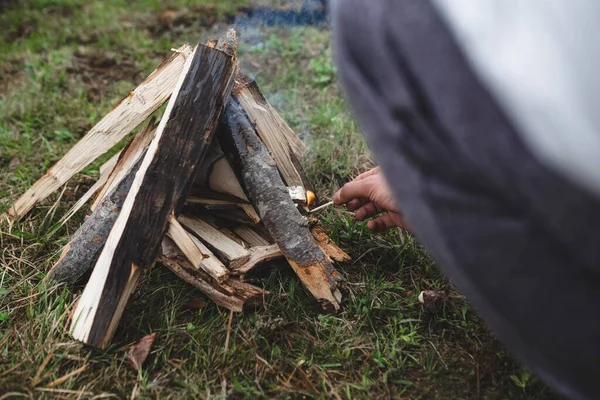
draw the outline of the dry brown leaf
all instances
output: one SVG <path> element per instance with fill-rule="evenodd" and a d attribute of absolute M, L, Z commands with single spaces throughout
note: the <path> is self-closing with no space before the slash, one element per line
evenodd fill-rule
<path fill-rule="evenodd" d="M 127 354 L 127 359 L 129 363 L 133 369 L 138 370 L 142 365 L 148 356 L 157 333 L 153 333 L 144 337 L 137 343 L 131 346 Z"/>
<path fill-rule="evenodd" d="M 205 301 L 199 298 L 191 298 L 182 305 L 181 309 L 184 310 L 197 310 L 205 308 L 207 304 Z"/>
<path fill-rule="evenodd" d="M 10 160 L 9 164 L 8 169 L 9 167 L 9 171 L 13 171 L 18 168 L 21 164 L 21 160 L 18 157 L 14 157 Z"/>

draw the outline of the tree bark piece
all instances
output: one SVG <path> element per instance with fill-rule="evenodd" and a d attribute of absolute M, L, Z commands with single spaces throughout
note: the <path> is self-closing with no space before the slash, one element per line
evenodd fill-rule
<path fill-rule="evenodd" d="M 100 183 L 104 182 L 104 186 L 98 195 L 96 201 L 99 205 L 92 207 L 94 212 L 75 233 L 63 250 L 61 257 L 48 273 L 47 278 L 72 285 L 84 275 L 96 262 L 123 205 L 140 164 L 140 160 L 147 148 L 156 127 L 153 118 L 148 125 L 134 137 L 124 150 L 110 160 L 101 167 L 102 175 L 106 177 L 97 181 Z M 74 206 L 63 218 L 63 224 L 76 211 Z M 82 204 L 88 200 L 83 201 L 87 194 L 96 190 L 94 186 L 77 202 Z M 116 164 L 111 166 L 112 162 L 116 157 Z"/>
<path fill-rule="evenodd" d="M 321 226 L 316 225 L 311 228 L 311 232 L 316 241 L 318 242 L 319 246 L 328 257 L 331 260 L 338 262 L 347 262 L 351 260 L 351 257 L 335 244 L 331 238 L 326 233 Z"/>
<path fill-rule="evenodd" d="M 286 185 L 301 193 L 300 199 L 305 201 L 307 186 L 303 174 L 297 167 L 305 149 L 305 145 L 269 103 L 260 91 L 256 82 L 242 75 L 237 76 L 233 95 L 241 104 L 251 122 L 255 125 L 257 133 L 273 157 Z"/>
<path fill-rule="evenodd" d="M 120 214 L 115 223 L 88 283 L 78 303 L 71 326 L 71 333 L 74 338 L 96 347 L 106 348 L 115 330 L 129 296 L 136 284 L 142 270 L 152 266 L 156 259 L 162 239 L 167 230 L 170 216 L 178 213 L 193 182 L 198 164 L 202 161 L 214 133 L 220 115 L 231 91 L 235 69 L 235 32 L 231 31 L 216 49 L 200 44 L 188 58 L 154 137 L 143 159 Z"/>
<path fill-rule="evenodd" d="M 191 265 L 196 269 L 201 269 L 214 279 L 221 282 L 228 278 L 229 272 L 221 262 L 198 240 L 186 231 L 180 224 L 174 216 L 171 216 L 169 228 L 166 235 L 172 240 L 186 257 Z"/>
<path fill-rule="evenodd" d="M 342 277 L 333 267 L 310 233 L 307 220 L 300 214 L 293 202 L 277 170 L 275 162 L 257 135 L 252 124 L 236 100 L 230 100 L 222 120 L 223 138 L 230 138 L 241 169 L 244 185 L 253 204 L 257 206 L 262 221 L 294 270 L 306 287 L 328 312 L 340 309 L 341 294 L 337 286 Z"/>
<path fill-rule="evenodd" d="M 24 194 L 15 202 L 8 212 L 13 219 L 20 219 L 37 204 L 59 188 L 73 176 L 111 148 L 122 139 L 164 103 L 170 96 L 187 59 L 192 52 L 191 46 L 185 45 L 178 49 L 168 58 L 133 91 L 119 103 L 101 120 L 59 161 L 52 167 Z"/>
<path fill-rule="evenodd" d="M 163 240 L 163 251 L 158 261 L 166 266 L 179 277 L 200 290 L 208 297 L 219 306 L 224 307 L 235 312 L 242 312 L 245 304 L 254 305 L 262 304 L 264 299 L 269 293 L 258 287 L 240 281 L 236 278 L 230 278 L 224 282 L 220 283 L 209 276 L 201 270 L 194 269 L 185 257 L 174 248 L 174 244 L 168 239 Z"/>
<path fill-rule="evenodd" d="M 75 284 L 80 278 L 94 266 L 98 259 L 106 241 L 122 208 L 135 177 L 141 161 L 132 167 L 131 171 L 105 198 L 93 214 L 88 217 L 75 233 L 71 237 L 69 243 L 64 247 L 60 258 L 49 271 L 46 278 L 71 285 Z"/>
<path fill-rule="evenodd" d="M 181 215 L 178 220 L 181 224 L 186 227 L 199 238 L 213 248 L 220 255 L 225 259 L 230 269 L 243 264 L 249 259 L 250 255 L 248 251 L 242 246 L 209 224 L 196 217 Z"/>

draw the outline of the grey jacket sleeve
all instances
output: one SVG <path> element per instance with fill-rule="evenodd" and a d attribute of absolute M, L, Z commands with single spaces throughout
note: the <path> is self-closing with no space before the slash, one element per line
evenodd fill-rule
<path fill-rule="evenodd" d="M 390 183 L 396 199 L 418 237 L 442 268 L 509 348 L 551 386 L 573 399 L 599 399 L 600 319 L 595 309 L 600 302 L 600 202 L 594 191 L 562 170 L 549 164 L 530 149 L 521 125 L 500 99 L 501 95 L 472 62 L 434 4 L 424 0 L 337 0 L 332 5 L 336 57 L 344 90 L 369 144 Z"/>

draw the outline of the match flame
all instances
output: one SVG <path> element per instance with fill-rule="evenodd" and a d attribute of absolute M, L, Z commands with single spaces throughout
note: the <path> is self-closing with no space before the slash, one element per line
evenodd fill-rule
<path fill-rule="evenodd" d="M 307 189 L 306 194 L 307 206 L 311 206 L 314 202 L 316 200 L 316 196 L 312 191 L 308 190 Z"/>

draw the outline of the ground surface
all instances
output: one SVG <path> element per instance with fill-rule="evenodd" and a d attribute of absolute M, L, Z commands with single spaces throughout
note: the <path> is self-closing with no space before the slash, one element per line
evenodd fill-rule
<path fill-rule="evenodd" d="M 229 313 L 211 304 L 197 311 L 181 308 L 187 300 L 203 296 L 160 266 L 146 274 L 133 296 L 110 349 L 102 353 L 83 347 L 65 334 L 66 322 L 80 288 L 44 287 L 42 278 L 84 216 L 84 211 L 63 228 L 54 229 L 60 215 L 94 182 L 98 166 L 109 154 L 72 180 L 59 198 L 57 193 L 18 225 L 0 224 L 0 398 L 109 398 L 389 398 L 434 399 L 553 399 L 551 392 L 517 364 L 487 330 L 465 300 L 450 285 L 415 241 L 397 234 L 373 235 L 339 209 L 323 213 L 323 221 L 333 238 L 354 257 L 354 262 L 338 267 L 348 281 L 344 311 L 338 315 L 322 315 L 293 275 L 287 269 L 271 273 L 262 283 L 274 293 L 289 293 L 287 300 L 275 300 L 256 310 L 233 316 L 230 345 L 225 346 Z M 0 1 L 0 214 L 97 121 L 146 76 L 171 49 L 183 43 L 215 38 L 233 22 L 246 1 L 180 1 L 103 1 L 31 0 L 23 1 Z M 257 79 L 267 96 L 310 146 L 305 165 L 321 196 L 326 199 L 346 180 L 371 166 L 367 149 L 342 100 L 331 61 L 328 30 L 323 27 L 258 27 L 255 22 L 241 25 L 240 60 L 245 71 Z M 151 354 L 141 370 L 134 371 L 125 360 L 126 347 L 152 331 L 158 334 Z M 450 300 L 436 313 L 425 312 L 417 301 L 418 292 L 429 289 L 446 291 Z M 58 380 L 75 370 L 71 378 Z"/>

